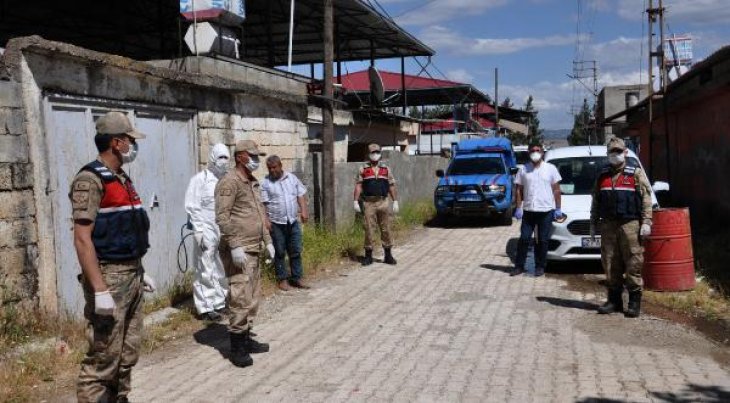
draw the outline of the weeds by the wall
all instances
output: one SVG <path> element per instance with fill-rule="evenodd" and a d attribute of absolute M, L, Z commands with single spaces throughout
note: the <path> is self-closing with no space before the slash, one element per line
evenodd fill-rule
<path fill-rule="evenodd" d="M 0 401 L 16 402 L 35 401 L 50 396 L 73 393 L 73 387 L 80 362 L 86 350 L 85 325 L 82 321 L 52 317 L 41 312 L 21 312 L 12 305 L 0 306 L 0 357 L 5 358 L 0 361 Z M 353 258 L 362 253 L 364 234 L 362 223 L 359 218 L 354 223 L 342 227 L 334 233 L 313 224 L 305 225 L 303 231 L 303 264 L 307 277 L 314 277 L 325 268 L 345 258 Z M 187 305 L 163 323 L 145 329 L 143 352 L 149 352 L 172 340 L 189 335 L 203 327 L 203 323 L 195 320 L 194 309 Z M 396 238 L 402 238 L 408 230 L 427 222 L 435 215 L 432 202 L 423 202 L 403 205 L 400 214 L 395 216 L 393 226 Z M 143 311 L 147 313 L 170 306 L 178 306 L 191 298 L 193 273 L 189 272 L 169 288 L 168 292 L 146 303 Z M 53 336 L 55 341 L 51 347 L 20 353 L 8 358 L 4 354 L 29 341 L 40 341 Z M 264 272 L 265 287 L 272 291 L 275 280 L 271 264 L 266 264 Z"/>

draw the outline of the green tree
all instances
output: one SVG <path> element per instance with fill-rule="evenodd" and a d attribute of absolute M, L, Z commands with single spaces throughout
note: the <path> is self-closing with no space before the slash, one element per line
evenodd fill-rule
<path fill-rule="evenodd" d="M 597 140 L 595 126 L 587 99 L 585 99 L 579 113 L 574 116 L 574 125 L 568 138 L 569 145 L 579 145 L 596 144 Z"/>
<path fill-rule="evenodd" d="M 513 108 L 514 105 L 509 97 L 506 97 L 502 103 L 501 102 L 500 107 L 507 108 Z"/>
<path fill-rule="evenodd" d="M 539 128 L 540 122 L 538 116 L 537 116 L 539 112 L 535 108 L 533 104 L 534 99 L 532 95 L 529 95 L 527 100 L 525 104 L 524 110 L 530 114 L 526 119 L 527 121 L 522 123 L 527 124 L 528 128 L 528 132 L 526 142 L 527 144 L 534 143 L 543 143 L 543 130 Z"/>

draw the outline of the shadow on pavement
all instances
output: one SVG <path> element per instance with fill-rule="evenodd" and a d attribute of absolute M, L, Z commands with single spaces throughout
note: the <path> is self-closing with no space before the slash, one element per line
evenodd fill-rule
<path fill-rule="evenodd" d="M 664 392 L 649 392 L 653 397 L 663 401 L 675 403 L 686 403 L 699 401 L 706 402 L 730 402 L 730 391 L 720 386 L 709 386 L 693 384 L 687 384 L 682 392 L 678 393 Z"/>
<path fill-rule="evenodd" d="M 548 272 L 556 274 L 603 274 L 601 262 L 596 260 L 587 260 L 583 261 L 568 261 L 564 262 L 552 261 L 548 263 Z"/>
<path fill-rule="evenodd" d="M 513 266 L 509 266 L 490 264 L 481 264 L 480 267 L 487 269 L 508 273 L 512 270 Z"/>
<path fill-rule="evenodd" d="M 213 323 L 205 328 L 194 333 L 193 338 L 200 344 L 210 346 L 216 349 L 224 358 L 228 359 L 230 352 L 229 335 L 226 326 L 219 323 Z"/>
<path fill-rule="evenodd" d="M 698 401 L 715 403 L 730 402 L 730 391 L 720 386 L 708 386 L 693 384 L 687 384 L 684 390 L 678 393 L 668 392 L 649 392 L 652 398 L 662 402 L 677 403 L 689 403 Z M 576 403 L 620 403 L 625 400 L 619 400 L 595 397 L 590 397 L 576 400 Z"/>
<path fill-rule="evenodd" d="M 585 310 L 594 311 L 598 308 L 598 305 L 590 302 L 552 297 L 537 296 L 536 299 L 541 302 L 545 302 L 553 305 L 568 308 L 572 308 Z"/>
<path fill-rule="evenodd" d="M 459 228 L 477 228 L 498 227 L 500 226 L 499 222 L 493 219 L 477 217 L 453 217 L 445 218 L 436 216 L 424 224 L 425 227 L 432 228 L 454 229 Z"/>

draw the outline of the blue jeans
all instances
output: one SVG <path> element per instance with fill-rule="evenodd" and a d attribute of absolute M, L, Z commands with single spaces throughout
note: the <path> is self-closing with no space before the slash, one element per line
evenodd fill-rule
<path fill-rule="evenodd" d="M 525 211 L 522 219 L 520 231 L 520 240 L 519 238 L 515 267 L 519 269 L 524 269 L 529 245 L 536 227 L 537 227 L 537 241 L 534 248 L 535 264 L 536 273 L 544 272 L 546 265 L 546 260 L 548 249 L 548 243 L 552 226 L 553 210 L 546 212 L 535 212 Z"/>
<path fill-rule="evenodd" d="M 295 281 L 301 279 L 303 273 L 301 256 L 302 250 L 302 233 L 301 226 L 298 221 L 290 224 L 280 224 L 272 223 L 271 234 L 275 251 L 274 262 L 277 280 L 282 281 L 288 279 Z M 285 265 L 285 259 L 288 253 L 289 262 L 291 270 L 291 276 L 288 275 Z"/>

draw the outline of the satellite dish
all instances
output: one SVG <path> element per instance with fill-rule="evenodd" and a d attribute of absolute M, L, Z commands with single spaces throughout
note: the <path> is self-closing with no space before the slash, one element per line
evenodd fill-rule
<path fill-rule="evenodd" d="M 370 84 L 370 93 L 371 103 L 375 106 L 381 106 L 384 101 L 385 94 L 383 81 L 381 76 L 377 69 L 373 66 L 368 67 L 368 72 Z"/>

